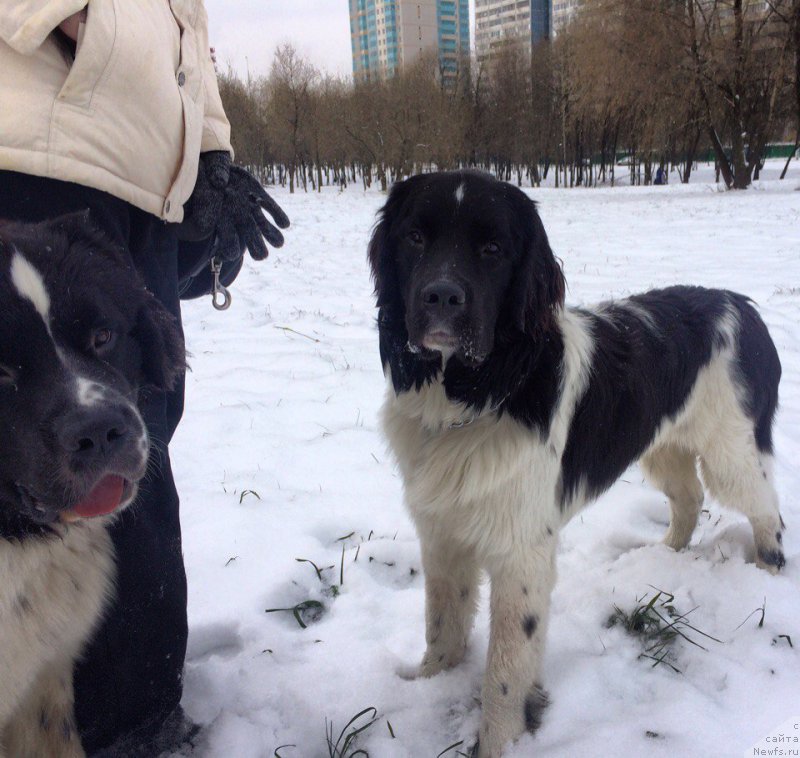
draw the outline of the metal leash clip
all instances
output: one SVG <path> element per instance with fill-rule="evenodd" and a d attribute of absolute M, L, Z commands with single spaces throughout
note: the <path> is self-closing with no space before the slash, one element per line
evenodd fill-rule
<path fill-rule="evenodd" d="M 213 275 L 212 304 L 215 309 L 219 311 L 227 310 L 230 306 L 232 301 L 232 297 L 228 289 L 220 283 L 220 275 L 222 267 L 222 263 L 221 259 L 215 256 L 211 262 L 211 270 Z M 222 298 L 220 301 L 218 297 Z"/>

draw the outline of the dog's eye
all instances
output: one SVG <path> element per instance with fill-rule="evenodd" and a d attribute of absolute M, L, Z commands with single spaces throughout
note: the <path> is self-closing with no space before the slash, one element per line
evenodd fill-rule
<path fill-rule="evenodd" d="M 424 243 L 424 239 L 422 234 L 417 230 L 412 230 L 407 234 L 407 238 L 414 246 L 422 246 Z"/>
<path fill-rule="evenodd" d="M 502 251 L 498 243 L 490 242 L 486 244 L 481 248 L 482 254 L 489 256 L 496 256 Z"/>
<path fill-rule="evenodd" d="M 91 341 L 91 347 L 95 352 L 100 353 L 109 348 L 113 343 L 115 336 L 114 332 L 108 328 L 104 327 L 93 330 Z"/>

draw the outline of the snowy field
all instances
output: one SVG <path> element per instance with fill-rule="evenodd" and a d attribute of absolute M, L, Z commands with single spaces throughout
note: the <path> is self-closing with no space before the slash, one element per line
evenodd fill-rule
<path fill-rule="evenodd" d="M 488 635 L 487 586 L 467 657 L 459 668 L 429 680 L 405 682 L 396 671 L 420 660 L 424 649 L 423 588 L 417 539 L 401 500 L 401 484 L 376 426 L 384 385 L 378 354 L 373 298 L 365 260 L 367 239 L 383 195 L 354 188 L 306 194 L 273 193 L 293 221 L 286 246 L 260 265 L 249 261 L 235 285 L 232 309 L 220 315 L 206 299 L 185 305 L 184 317 L 192 370 L 187 379 L 187 411 L 171 448 L 182 510 L 189 593 L 190 635 L 184 703 L 189 716 L 206 727 L 195 754 L 223 758 L 336 756 L 325 740 L 332 723 L 334 743 L 351 717 L 372 706 L 378 717 L 356 743 L 374 758 L 457 756 L 473 744 L 480 721 L 479 695 Z M 756 301 L 778 347 L 784 370 L 776 432 L 777 482 L 785 522 L 786 569 L 776 577 L 754 568 L 751 531 L 744 518 L 707 500 L 690 548 L 678 554 L 659 544 L 668 524 L 666 497 L 646 486 L 636 467 L 563 530 L 543 674 L 552 701 L 537 735 L 523 737 L 507 756 L 754 756 L 752 746 L 800 751 L 800 743 L 766 743 L 769 733 L 797 736 L 800 719 L 800 197 L 798 173 L 789 182 L 763 181 L 747 192 L 722 192 L 714 184 L 586 190 L 531 190 L 569 283 L 568 303 L 585 304 L 672 283 L 692 283 L 746 292 Z M 703 649 L 678 638 L 661 666 L 641 657 L 641 639 L 606 623 L 616 607 L 629 612 L 656 588 L 675 596 L 672 604 L 692 626 L 719 641 L 686 631 Z M 297 618 L 290 608 L 314 600 Z"/>

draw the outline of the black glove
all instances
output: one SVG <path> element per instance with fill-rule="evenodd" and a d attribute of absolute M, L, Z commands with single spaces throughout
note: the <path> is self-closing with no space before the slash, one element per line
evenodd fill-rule
<path fill-rule="evenodd" d="M 229 153 L 222 151 L 200 153 L 196 183 L 191 196 L 184 206 L 184 219 L 177 229 L 179 239 L 193 242 L 208 239 L 215 230 L 220 218 L 225 189 L 229 182 L 231 160 Z"/>
<path fill-rule="evenodd" d="M 242 168 L 231 164 L 230 154 L 224 151 L 213 151 L 201 154 L 196 186 L 184 209 L 185 220 L 178 227 L 178 239 L 193 241 L 205 239 L 214 234 L 216 239 L 213 254 L 225 261 L 236 261 L 248 249 L 253 260 L 264 260 L 269 252 L 263 238 L 274 247 L 281 247 L 284 241 L 283 234 L 265 217 L 263 210 L 270 214 L 279 228 L 286 229 L 290 223 L 288 217 L 251 174 Z"/>

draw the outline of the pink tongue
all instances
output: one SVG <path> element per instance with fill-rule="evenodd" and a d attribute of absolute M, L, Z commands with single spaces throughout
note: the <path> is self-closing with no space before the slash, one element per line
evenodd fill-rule
<path fill-rule="evenodd" d="M 108 475 L 101 480 L 82 501 L 77 504 L 72 510 L 81 517 L 90 518 L 110 513 L 119 505 L 122 495 L 125 481 L 122 477 L 115 475 Z"/>

